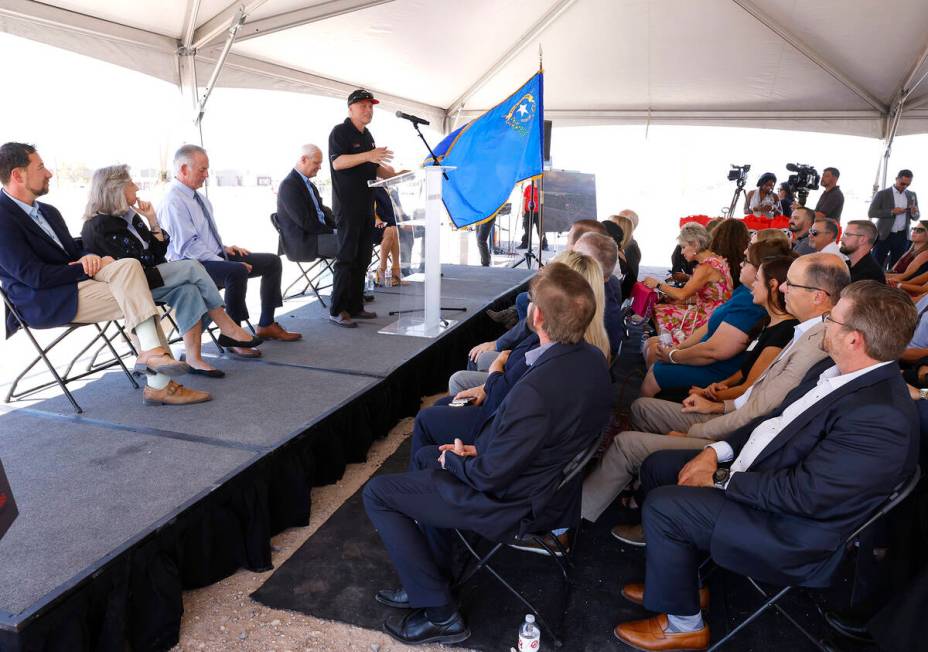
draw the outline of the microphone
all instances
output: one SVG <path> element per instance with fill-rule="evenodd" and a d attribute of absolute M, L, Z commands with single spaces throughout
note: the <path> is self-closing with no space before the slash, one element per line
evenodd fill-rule
<path fill-rule="evenodd" d="M 405 113 L 401 111 L 396 111 L 395 115 L 399 118 L 407 120 L 417 125 L 430 125 L 430 122 L 417 116 Z"/>

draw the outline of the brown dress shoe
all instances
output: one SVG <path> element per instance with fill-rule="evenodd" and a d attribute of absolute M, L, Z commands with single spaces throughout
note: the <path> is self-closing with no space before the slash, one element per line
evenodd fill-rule
<path fill-rule="evenodd" d="M 258 358 L 262 356 L 262 352 L 256 348 L 230 347 L 225 349 L 235 357 L 246 359 Z"/>
<path fill-rule="evenodd" d="M 377 312 L 362 310 L 352 314 L 349 316 L 353 319 L 377 319 Z"/>
<path fill-rule="evenodd" d="M 256 335 L 261 338 L 267 340 L 290 341 L 295 341 L 302 338 L 302 334 L 288 331 L 283 328 L 278 322 L 274 322 L 270 325 L 266 326 L 258 326 L 256 330 Z"/>
<path fill-rule="evenodd" d="M 211 395 L 207 392 L 187 388 L 173 381 L 169 381 L 168 385 L 161 389 L 155 389 L 147 385 L 143 391 L 143 403 L 146 405 L 186 405 L 200 403 L 208 401 L 212 399 Z"/>
<path fill-rule="evenodd" d="M 692 632 L 676 633 L 667 633 L 668 619 L 666 614 L 660 614 L 653 617 L 641 620 L 622 623 L 614 627 L 614 634 L 618 639 L 631 646 L 641 650 L 652 651 L 675 650 L 703 650 L 709 647 L 710 634 L 708 625 L 704 625 L 702 629 Z"/>
<path fill-rule="evenodd" d="M 644 601 L 644 595 L 645 587 L 644 583 L 628 583 L 621 589 L 621 595 L 629 601 L 638 605 L 643 605 Z M 699 589 L 699 605 L 701 610 L 707 610 L 709 605 L 709 590 L 706 586 Z"/>

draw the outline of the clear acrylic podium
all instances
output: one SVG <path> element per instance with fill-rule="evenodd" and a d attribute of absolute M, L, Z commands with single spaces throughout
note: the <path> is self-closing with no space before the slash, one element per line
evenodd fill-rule
<path fill-rule="evenodd" d="M 410 285 L 400 293 L 404 298 L 396 321 L 381 329 L 378 333 L 432 338 L 437 337 L 456 322 L 441 317 L 441 220 L 444 209 L 442 198 L 443 173 L 454 167 L 430 166 L 382 180 L 368 181 L 369 187 L 382 187 L 387 191 L 393 203 L 400 243 L 401 267 L 412 272 L 402 279 Z"/>

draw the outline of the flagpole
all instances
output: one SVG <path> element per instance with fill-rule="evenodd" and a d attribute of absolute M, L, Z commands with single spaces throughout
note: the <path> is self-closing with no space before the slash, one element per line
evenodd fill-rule
<path fill-rule="evenodd" d="M 544 128 L 544 118 L 542 114 L 541 119 L 541 126 L 542 136 L 541 140 L 542 152 L 542 173 L 539 179 L 539 193 L 538 210 L 539 230 L 538 253 L 537 259 L 539 270 L 544 266 L 542 259 L 543 245 L 546 239 L 544 228 L 544 219 L 543 215 L 544 209 Z M 538 50 L 539 58 L 539 72 L 543 71 L 543 55 L 541 42 L 539 42 Z M 539 106 L 544 107 L 544 97 L 539 97 Z"/>

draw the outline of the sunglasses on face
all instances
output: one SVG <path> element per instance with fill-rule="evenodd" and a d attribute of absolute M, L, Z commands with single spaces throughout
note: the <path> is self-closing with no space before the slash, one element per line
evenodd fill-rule
<path fill-rule="evenodd" d="M 813 229 L 810 229 L 809 231 L 809 235 L 814 236 L 812 237 L 817 236 L 823 232 Z"/>

